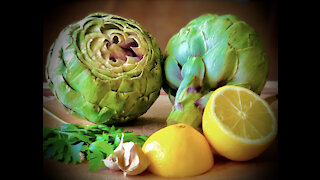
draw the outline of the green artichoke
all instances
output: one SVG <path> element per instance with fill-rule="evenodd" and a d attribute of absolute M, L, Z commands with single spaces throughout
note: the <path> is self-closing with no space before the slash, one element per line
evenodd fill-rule
<path fill-rule="evenodd" d="M 166 121 L 168 125 L 180 122 L 188 124 L 194 127 L 199 127 L 201 123 L 203 110 L 210 96 L 215 89 L 225 85 L 236 85 L 245 87 L 259 94 L 260 94 L 266 82 L 269 70 L 269 60 L 264 50 L 263 44 L 257 33 L 245 22 L 232 15 L 225 15 L 221 16 L 209 14 L 198 17 L 191 21 L 170 39 L 165 50 L 164 71 L 165 76 L 164 89 L 169 96 L 170 100 L 173 105 L 173 109 Z"/>
<path fill-rule="evenodd" d="M 125 122 L 136 118 L 145 113 L 158 97 L 160 93 L 162 82 L 161 52 L 154 38 L 147 32 L 135 21 L 114 15 L 102 13 L 93 13 L 81 20 L 64 28 L 60 33 L 57 39 L 52 45 L 48 54 L 46 69 L 46 77 L 52 91 L 56 97 L 70 113 L 79 117 L 95 123 L 111 124 Z"/>

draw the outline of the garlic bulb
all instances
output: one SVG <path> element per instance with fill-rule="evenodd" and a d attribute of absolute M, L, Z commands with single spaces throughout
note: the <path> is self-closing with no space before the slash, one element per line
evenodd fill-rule
<path fill-rule="evenodd" d="M 123 170 L 125 177 L 128 173 L 128 175 L 136 175 L 142 173 L 150 165 L 150 161 L 147 157 L 142 150 L 140 146 L 133 142 L 129 142 L 123 143 L 123 139 L 124 135 L 123 133 L 121 139 L 119 146 L 114 150 L 114 154 L 109 155 L 104 161 L 104 163 L 109 169 L 116 170 Z"/>

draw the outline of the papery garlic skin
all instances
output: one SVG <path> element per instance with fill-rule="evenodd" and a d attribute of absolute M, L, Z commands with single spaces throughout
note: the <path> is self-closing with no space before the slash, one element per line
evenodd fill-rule
<path fill-rule="evenodd" d="M 118 165 L 118 158 L 113 156 L 112 154 L 110 155 L 104 160 L 103 160 L 106 167 L 112 170 L 120 170 L 120 169 Z"/>
<path fill-rule="evenodd" d="M 128 165 L 124 167 L 126 168 L 121 169 L 124 171 L 124 175 L 128 174 L 129 175 L 136 175 L 141 173 L 147 169 L 151 162 L 150 161 L 146 155 L 145 155 L 140 146 L 135 143 L 131 142 L 127 143 L 124 143 L 125 151 L 124 155 L 125 165 Z"/>

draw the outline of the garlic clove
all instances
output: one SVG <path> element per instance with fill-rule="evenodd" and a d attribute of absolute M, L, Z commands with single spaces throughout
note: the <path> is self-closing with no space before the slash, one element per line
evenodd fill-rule
<path fill-rule="evenodd" d="M 109 169 L 116 170 L 122 170 L 124 174 L 124 176 L 129 175 L 136 175 L 141 173 L 147 169 L 151 162 L 148 158 L 144 153 L 139 145 L 133 142 L 131 142 L 123 143 L 123 139 L 124 135 L 123 133 L 121 139 L 119 146 L 115 149 L 114 154 L 109 155 L 104 161 L 104 163 Z"/>
<path fill-rule="evenodd" d="M 129 175 L 136 175 L 141 173 L 147 169 L 151 162 L 150 161 L 147 157 L 142 150 L 140 146 L 135 143 L 131 142 L 127 143 L 124 143 L 125 151 L 124 157 L 125 159 L 125 163 L 127 166 L 123 169 L 122 170 L 124 171 L 124 175 L 128 174 Z"/>

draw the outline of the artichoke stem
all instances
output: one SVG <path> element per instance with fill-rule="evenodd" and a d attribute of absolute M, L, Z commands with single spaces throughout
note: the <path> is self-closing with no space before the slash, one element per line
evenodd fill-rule
<path fill-rule="evenodd" d="M 170 114 L 167 119 L 167 125 L 170 125 L 180 123 L 184 123 L 190 125 L 195 128 L 199 127 L 200 126 L 202 121 L 202 117 L 203 109 L 196 105 L 195 103 L 190 102 L 182 106 L 182 108 L 174 108 L 172 112 Z"/>
<path fill-rule="evenodd" d="M 170 114 L 167 119 L 167 125 L 179 123 L 184 123 L 190 125 L 195 128 L 200 127 L 202 120 L 202 116 L 203 110 L 202 106 L 199 106 L 199 100 L 203 96 L 201 83 L 203 79 L 204 69 L 203 61 L 200 58 L 196 61 L 188 61 L 189 64 L 184 66 L 186 72 L 190 72 L 184 74 L 184 78 L 181 83 L 178 89 L 175 100 L 172 112 Z M 196 62 L 199 65 L 194 66 Z M 192 73 L 190 73 L 191 71 L 192 69 Z"/>
<path fill-rule="evenodd" d="M 180 123 L 185 123 L 197 129 L 198 128 L 200 127 L 202 121 L 202 117 L 204 109 L 209 99 L 213 92 L 213 91 L 208 92 L 207 94 L 201 93 L 200 94 L 200 91 L 195 92 L 191 93 L 186 93 L 184 98 L 182 99 L 186 99 L 182 102 L 176 103 L 173 107 L 173 109 L 167 119 L 167 125 L 170 125 Z M 188 89 L 190 89 L 189 87 L 186 91 L 188 92 Z"/>

